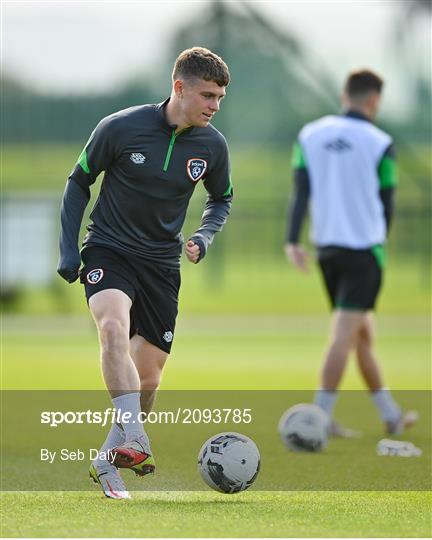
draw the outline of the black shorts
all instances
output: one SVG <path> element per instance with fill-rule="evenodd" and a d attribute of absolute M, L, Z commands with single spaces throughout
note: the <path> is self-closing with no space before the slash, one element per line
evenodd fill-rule
<path fill-rule="evenodd" d="M 111 248 L 99 246 L 90 246 L 83 249 L 81 254 L 84 265 L 80 272 L 80 281 L 84 284 L 87 301 L 94 293 L 107 289 L 119 289 L 129 296 L 132 301 L 132 305 L 130 313 L 130 338 L 137 333 L 157 347 L 168 353 L 171 349 L 174 334 L 176 318 L 178 310 L 178 294 L 180 286 L 180 270 L 176 268 L 169 268 Z"/>
<path fill-rule="evenodd" d="M 318 260 L 322 273 L 327 291 L 333 308 L 364 311 L 373 309 L 380 290 L 382 279 L 382 269 L 377 258 L 371 249 L 356 250 L 337 247 L 327 247 L 318 249 Z"/>

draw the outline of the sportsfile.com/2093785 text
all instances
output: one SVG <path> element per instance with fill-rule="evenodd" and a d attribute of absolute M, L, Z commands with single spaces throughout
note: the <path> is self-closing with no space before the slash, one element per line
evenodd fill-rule
<path fill-rule="evenodd" d="M 41 423 L 52 427 L 56 427 L 63 424 L 97 424 L 103 426 L 115 423 L 133 423 L 138 422 L 152 424 L 226 424 L 230 423 L 239 424 L 250 424 L 252 421 L 252 408 L 188 408 L 180 407 L 170 411 L 161 411 L 141 412 L 136 419 L 132 419 L 131 412 L 122 412 L 120 409 L 108 408 L 103 411 L 42 411 L 40 419 Z"/>

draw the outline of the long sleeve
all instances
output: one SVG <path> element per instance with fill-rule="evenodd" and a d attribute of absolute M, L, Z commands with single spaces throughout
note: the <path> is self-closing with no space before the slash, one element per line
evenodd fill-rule
<path fill-rule="evenodd" d="M 90 198 L 90 189 L 86 190 L 72 178 L 69 177 L 63 197 L 61 209 L 60 253 L 57 272 L 68 282 L 74 282 L 78 276 L 78 271 L 81 261 L 78 245 L 78 241 L 81 224 L 84 212 Z"/>
<path fill-rule="evenodd" d="M 394 200 L 395 188 L 387 188 L 385 189 L 381 189 L 379 193 L 383 206 L 385 222 L 386 222 L 386 230 L 388 235 L 392 221 L 394 213 Z"/>
<path fill-rule="evenodd" d="M 208 248 L 213 241 L 215 234 L 221 231 L 226 222 L 230 212 L 233 196 L 233 189 L 230 174 L 230 168 L 228 148 L 225 139 L 221 136 L 220 145 L 216 152 L 215 161 L 215 165 L 210 173 L 204 182 L 208 195 L 201 221 L 201 225 L 190 239 L 199 246 L 200 252 L 198 262 L 206 255 Z"/>
<path fill-rule="evenodd" d="M 310 180 L 303 152 L 300 144 L 296 142 L 293 149 L 293 155 L 292 162 L 294 173 L 294 193 L 288 210 L 286 234 L 286 242 L 291 243 L 298 243 L 300 236 L 302 226 L 307 212 L 310 193 Z"/>
<path fill-rule="evenodd" d="M 200 248 L 200 255 L 198 261 L 200 261 L 205 255 L 209 246 L 210 246 L 216 233 L 221 231 L 226 222 L 230 212 L 232 197 L 232 189 L 231 193 L 218 199 L 214 199 L 210 194 L 207 199 L 201 221 L 201 225 L 191 238 Z"/>
<path fill-rule="evenodd" d="M 392 220 L 394 211 L 394 200 L 395 190 L 397 183 L 397 170 L 395 149 L 392 143 L 386 150 L 378 166 L 378 173 L 380 186 L 379 193 L 383 206 L 384 218 L 385 218 L 387 233 L 388 234 Z"/>
<path fill-rule="evenodd" d="M 74 282 L 78 277 L 78 272 L 81 262 L 78 243 L 81 224 L 85 209 L 90 199 L 90 187 L 96 180 L 101 171 L 106 169 L 113 157 L 113 152 L 109 140 L 111 120 L 107 117 L 99 123 L 79 157 L 78 161 L 68 179 L 62 200 L 60 221 L 61 225 L 59 245 L 60 254 L 58 263 L 57 272 L 68 282 Z"/>

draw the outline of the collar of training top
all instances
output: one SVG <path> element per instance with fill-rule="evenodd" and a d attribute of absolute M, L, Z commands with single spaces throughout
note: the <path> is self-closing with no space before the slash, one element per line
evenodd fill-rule
<path fill-rule="evenodd" d="M 156 105 L 156 109 L 158 117 L 162 124 L 172 129 L 176 129 L 177 125 L 169 123 L 167 118 L 166 115 L 166 107 L 170 100 L 170 98 L 167 98 L 166 100 Z"/>
<path fill-rule="evenodd" d="M 362 113 L 358 111 L 353 110 L 349 109 L 351 110 L 347 110 L 343 115 L 347 117 L 363 120 L 369 122 L 371 122 L 371 120 L 366 116 Z"/>
<path fill-rule="evenodd" d="M 166 114 L 166 107 L 170 100 L 170 97 L 164 101 L 156 105 L 156 111 L 159 119 L 161 123 L 164 127 L 167 127 L 171 130 L 169 131 L 176 130 L 178 126 L 175 124 L 170 124 L 168 121 Z M 185 130 L 192 131 L 193 127 L 192 126 L 189 128 L 185 128 Z M 183 132 L 183 130 L 180 131 Z"/>

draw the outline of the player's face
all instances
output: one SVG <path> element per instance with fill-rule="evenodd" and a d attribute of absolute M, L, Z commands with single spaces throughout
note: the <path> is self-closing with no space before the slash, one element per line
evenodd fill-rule
<path fill-rule="evenodd" d="M 213 117 L 220 108 L 221 102 L 225 95 L 225 87 L 221 87 L 215 81 L 207 81 L 200 79 L 196 79 L 193 81 L 183 83 L 181 106 L 183 115 L 188 125 L 198 127 L 207 127 Z"/>

